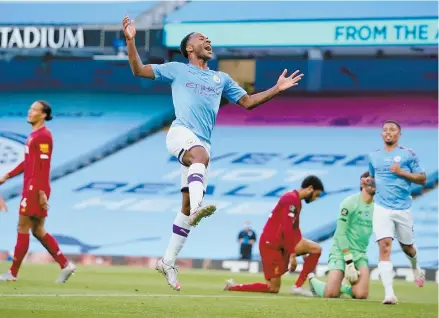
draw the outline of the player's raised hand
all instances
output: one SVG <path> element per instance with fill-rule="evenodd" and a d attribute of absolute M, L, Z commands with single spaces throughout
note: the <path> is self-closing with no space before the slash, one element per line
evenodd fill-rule
<path fill-rule="evenodd" d="M 41 208 L 47 211 L 49 209 L 48 200 L 48 199 L 44 191 L 39 191 L 39 203 Z"/>
<path fill-rule="evenodd" d="M 7 212 L 8 210 L 7 206 L 5 202 L 1 196 L 0 198 L 0 211 L 4 211 Z"/>
<path fill-rule="evenodd" d="M 123 26 L 123 32 L 127 40 L 133 40 L 136 34 L 136 30 L 134 24 L 134 20 L 131 20 L 129 16 L 127 15 L 123 20 L 122 22 Z"/>
<path fill-rule="evenodd" d="M 304 75 L 305 74 L 299 74 L 300 70 L 297 70 L 293 73 L 290 76 L 286 77 L 287 73 L 287 69 L 286 68 L 280 76 L 277 82 L 277 87 L 279 91 L 283 91 L 297 85 Z"/>

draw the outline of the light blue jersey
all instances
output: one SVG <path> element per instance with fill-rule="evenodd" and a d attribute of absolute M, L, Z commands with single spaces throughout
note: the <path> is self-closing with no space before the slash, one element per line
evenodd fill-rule
<path fill-rule="evenodd" d="M 202 70 L 191 64 L 187 64 L 176 62 L 161 64 L 151 64 L 156 80 L 166 82 L 171 84 L 173 101 L 176 118 L 171 126 L 184 126 L 193 132 L 196 136 L 210 144 L 211 135 L 216 121 L 222 95 L 231 102 L 235 103 L 246 94 L 245 90 L 240 87 L 236 82 L 232 80 L 228 74 L 211 70 Z"/>
<path fill-rule="evenodd" d="M 423 173 L 424 171 L 419 164 L 419 160 L 414 151 L 405 147 L 400 146 L 389 152 L 383 149 L 380 149 L 374 152 L 369 155 L 369 171 L 371 175 L 375 177 L 376 185 L 376 194 L 374 199 L 376 203 L 386 208 L 394 210 L 402 210 L 409 209 L 412 204 L 412 199 L 410 190 L 411 186 L 411 182 L 395 174 L 388 169 L 395 163 L 399 163 L 401 169 L 411 173 Z"/>

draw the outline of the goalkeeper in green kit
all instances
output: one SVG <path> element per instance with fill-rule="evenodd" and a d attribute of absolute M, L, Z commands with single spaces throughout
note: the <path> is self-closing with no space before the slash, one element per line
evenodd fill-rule
<path fill-rule="evenodd" d="M 365 299 L 368 297 L 369 285 L 369 276 L 368 259 L 366 253 L 372 231 L 373 207 L 373 197 L 375 194 L 375 182 L 373 178 L 369 178 L 369 172 L 365 172 L 361 177 L 360 182 L 360 186 L 361 192 L 350 196 L 343 200 L 340 207 L 340 212 L 334 237 L 333 245 L 330 252 L 329 259 L 329 271 L 327 283 L 320 281 L 311 274 L 308 277 L 314 293 L 321 297 L 330 298 L 340 297 L 341 292 L 357 299 Z M 344 277 L 353 286 L 342 284 Z"/>

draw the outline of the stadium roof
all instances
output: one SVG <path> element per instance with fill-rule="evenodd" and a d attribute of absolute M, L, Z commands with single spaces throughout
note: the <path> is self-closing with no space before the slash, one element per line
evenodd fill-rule
<path fill-rule="evenodd" d="M 0 2 L 0 24 L 19 25 L 97 25 L 120 24 L 123 17 L 127 14 L 134 18 L 138 15 L 152 8 L 158 1 L 144 1 L 130 2 L 126 1 L 116 2 L 105 2 L 101 1 L 97 2 L 89 1 L 91 2 L 20 2 L 16 3 L 10 2 Z"/>
<path fill-rule="evenodd" d="M 438 17 L 438 3 L 434 1 L 327 1 L 207 1 L 192 1 L 176 11 L 168 15 L 166 21 L 171 23 L 205 21 L 284 20 L 317 19 L 385 18 L 434 17 Z"/>

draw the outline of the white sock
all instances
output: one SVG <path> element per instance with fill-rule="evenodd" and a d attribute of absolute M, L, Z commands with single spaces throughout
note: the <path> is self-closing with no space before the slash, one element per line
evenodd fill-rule
<path fill-rule="evenodd" d="M 394 296 L 393 283 L 393 264 L 389 261 L 380 261 L 378 265 L 378 267 L 382 283 L 384 287 L 385 291 L 385 296 L 387 297 Z"/>
<path fill-rule="evenodd" d="M 421 269 L 418 263 L 417 256 L 417 252 L 414 257 L 412 257 L 408 255 L 406 255 L 410 262 L 411 266 L 412 269 L 415 270 L 419 270 Z"/>
<path fill-rule="evenodd" d="M 187 224 L 188 216 L 184 215 L 183 213 L 179 212 L 174 220 L 173 229 L 169 243 L 163 259 L 166 264 L 171 266 L 175 266 L 176 259 L 184 245 L 191 228 L 191 226 Z"/>
<path fill-rule="evenodd" d="M 205 165 L 201 163 L 194 163 L 189 167 L 188 174 L 188 183 L 190 200 L 191 214 L 197 210 L 201 205 L 203 199 L 204 191 L 204 177 L 206 169 Z"/>

